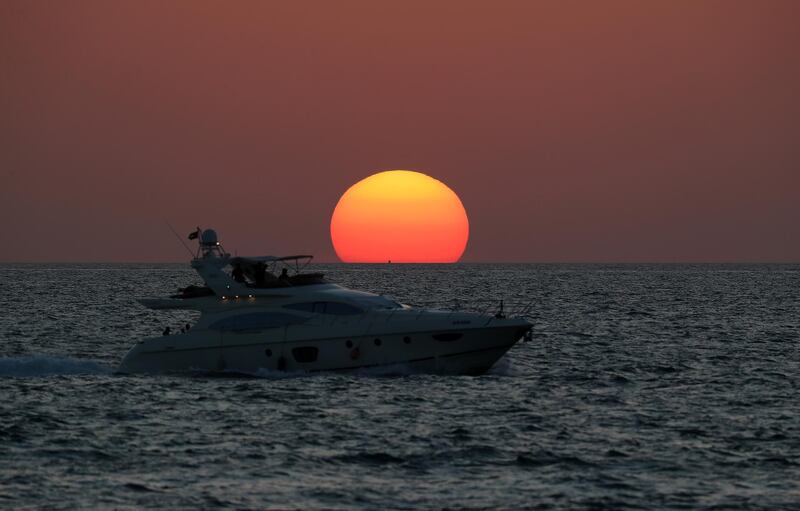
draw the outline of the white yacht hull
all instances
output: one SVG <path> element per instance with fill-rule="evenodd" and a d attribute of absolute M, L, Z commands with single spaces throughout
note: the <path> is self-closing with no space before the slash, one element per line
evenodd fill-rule
<path fill-rule="evenodd" d="M 208 330 L 199 332 L 147 339 L 134 346 L 122 361 L 118 371 L 124 373 L 223 372 L 259 373 L 264 371 L 315 372 L 353 371 L 368 368 L 383 368 L 390 372 L 394 370 L 426 373 L 475 375 L 485 373 L 530 329 L 530 323 L 520 319 L 492 319 L 491 325 L 443 330 L 416 331 L 409 329 L 393 332 L 386 330 L 379 332 L 369 327 L 370 333 L 358 336 L 318 338 L 304 338 L 302 329 L 279 329 L 222 333 Z"/>

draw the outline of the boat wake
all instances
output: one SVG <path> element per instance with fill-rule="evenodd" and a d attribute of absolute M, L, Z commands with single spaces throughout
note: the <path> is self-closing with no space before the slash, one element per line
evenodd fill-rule
<path fill-rule="evenodd" d="M 511 360 L 508 356 L 504 356 L 494 364 L 494 365 L 487 373 L 487 375 L 502 376 L 519 376 L 523 374 L 517 370 Z"/>
<path fill-rule="evenodd" d="M 7 377 L 37 377 L 61 375 L 100 374 L 112 374 L 112 369 L 94 360 L 41 355 L 29 355 L 31 356 L 8 357 L 0 357 L 0 378 Z"/>

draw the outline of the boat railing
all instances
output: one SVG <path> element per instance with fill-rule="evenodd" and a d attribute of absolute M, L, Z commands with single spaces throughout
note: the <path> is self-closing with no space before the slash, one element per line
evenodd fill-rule
<path fill-rule="evenodd" d="M 418 307 L 422 309 L 436 309 L 450 312 L 449 317 L 460 312 L 476 313 L 482 315 L 490 315 L 497 318 L 514 317 L 518 317 L 527 318 L 536 304 L 533 300 L 476 300 L 472 299 L 468 300 L 454 299 L 450 303 L 434 302 L 425 302 L 412 304 L 414 307 Z"/>

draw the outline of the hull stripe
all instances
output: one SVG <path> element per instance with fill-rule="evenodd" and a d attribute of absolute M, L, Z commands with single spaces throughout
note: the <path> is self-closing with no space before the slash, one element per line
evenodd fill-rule
<path fill-rule="evenodd" d="M 437 358 L 447 358 L 460 356 L 489 351 L 503 350 L 506 351 L 512 347 L 515 343 L 487 348 L 472 350 L 444 355 L 437 357 L 428 357 L 388 363 L 363 365 L 344 367 L 325 369 L 316 369 L 306 371 L 311 373 L 321 372 L 350 371 L 367 368 L 386 367 L 413 363 L 433 360 Z"/>

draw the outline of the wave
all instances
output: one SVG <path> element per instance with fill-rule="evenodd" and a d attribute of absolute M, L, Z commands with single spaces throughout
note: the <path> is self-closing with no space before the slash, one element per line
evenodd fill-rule
<path fill-rule="evenodd" d="M 9 357 L 0 357 L 0 377 L 35 377 L 61 375 L 96 374 L 112 374 L 112 369 L 94 360 L 41 355 L 33 355 L 31 356 Z"/>
<path fill-rule="evenodd" d="M 517 369 L 511 359 L 507 356 L 504 356 L 494 364 L 487 373 L 488 375 L 501 376 L 509 376 L 511 377 L 520 376 L 521 374 Z"/>

